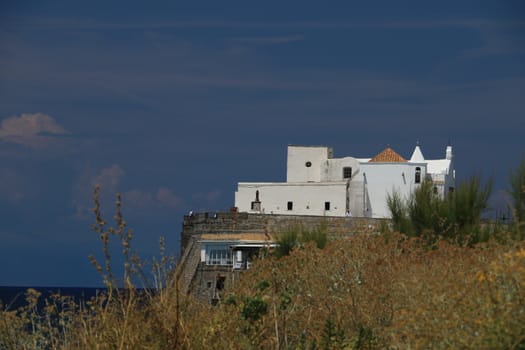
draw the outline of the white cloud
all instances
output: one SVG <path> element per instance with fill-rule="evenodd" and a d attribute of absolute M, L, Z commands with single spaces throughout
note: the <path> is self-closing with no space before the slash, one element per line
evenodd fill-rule
<path fill-rule="evenodd" d="M 41 113 L 23 114 L 19 116 L 14 116 L 3 119 L 0 125 L 0 141 L 19 144 L 35 148 L 45 147 L 56 141 L 56 137 L 69 134 L 67 130 L 56 122 L 54 118 L 48 115 Z"/>

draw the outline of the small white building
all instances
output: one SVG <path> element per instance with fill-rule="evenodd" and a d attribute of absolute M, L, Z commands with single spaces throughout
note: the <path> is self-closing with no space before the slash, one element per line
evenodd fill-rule
<path fill-rule="evenodd" d="M 419 145 L 416 146 L 409 161 L 405 159 L 389 147 L 372 158 L 356 158 L 352 157 L 334 158 L 332 148 L 321 146 L 303 146 L 289 145 L 288 149 L 286 182 L 251 183 L 243 182 L 238 184 L 238 189 L 235 195 L 235 205 L 239 212 L 296 215 L 333 216 L 348 216 L 382 218 L 388 218 L 390 214 L 387 205 L 387 196 L 395 191 L 406 198 L 426 179 L 432 180 L 436 192 L 444 196 L 455 188 L 455 176 L 452 149 L 450 145 L 446 147 L 445 158 L 436 160 L 425 160 Z"/>

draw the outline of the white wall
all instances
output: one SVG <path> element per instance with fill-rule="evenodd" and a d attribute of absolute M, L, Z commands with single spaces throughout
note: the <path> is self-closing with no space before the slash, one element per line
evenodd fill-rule
<path fill-rule="evenodd" d="M 345 157 L 343 158 L 337 158 L 329 159 L 325 162 L 325 166 L 322 172 L 321 181 L 343 181 L 343 167 L 352 167 L 352 178 L 359 173 L 359 161 L 352 157 Z"/>
<path fill-rule="evenodd" d="M 341 182 L 319 183 L 238 183 L 238 190 L 235 194 L 235 205 L 240 212 L 244 212 L 255 213 L 251 209 L 251 202 L 255 200 L 255 193 L 259 190 L 259 197 L 261 204 L 261 212 L 269 214 L 308 215 L 345 216 L 346 207 L 346 182 Z M 286 208 L 289 201 L 293 202 L 293 208 L 291 211 Z M 330 202 L 330 210 L 325 212 L 325 202 Z"/>
<path fill-rule="evenodd" d="M 321 181 L 321 169 L 325 164 L 327 159 L 331 156 L 332 151 L 329 147 L 319 146 L 312 147 L 306 146 L 288 146 L 287 169 L 287 182 L 317 182 Z M 306 166 L 307 162 L 311 164 L 309 167 Z"/>
<path fill-rule="evenodd" d="M 361 163 L 361 174 L 366 197 L 364 212 L 364 216 L 378 218 L 390 217 L 390 213 L 387 205 L 387 196 L 395 191 L 399 193 L 402 198 L 407 198 L 414 189 L 419 185 L 415 183 L 415 177 L 416 167 L 421 167 L 421 180 L 422 182 L 426 174 L 426 163 L 380 163 L 375 162 L 371 163 Z"/>

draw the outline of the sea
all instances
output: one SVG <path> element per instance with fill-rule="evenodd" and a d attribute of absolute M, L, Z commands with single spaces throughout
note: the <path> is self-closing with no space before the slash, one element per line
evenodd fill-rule
<path fill-rule="evenodd" d="M 25 294 L 28 289 L 31 288 L 41 293 L 39 300 L 39 307 L 43 307 L 45 303 L 45 299 L 48 299 L 51 295 L 59 293 L 60 295 L 72 297 L 77 304 L 87 301 L 101 293 L 107 290 L 103 287 L 98 288 L 90 287 L 46 287 L 38 286 L 40 287 L 17 286 L 0 286 L 0 299 L 2 307 L 2 310 L 14 310 L 26 305 Z"/>

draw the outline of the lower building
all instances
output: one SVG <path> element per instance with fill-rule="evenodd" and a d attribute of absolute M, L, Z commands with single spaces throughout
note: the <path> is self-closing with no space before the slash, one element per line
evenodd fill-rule
<path fill-rule="evenodd" d="M 213 304 L 219 302 L 223 297 L 224 290 L 234 287 L 244 272 L 250 269 L 253 260 L 257 258 L 262 249 L 272 249 L 279 234 L 297 226 L 310 228 L 322 226 L 330 238 L 341 238 L 351 235 L 356 232 L 379 232 L 385 221 L 378 219 L 339 217 L 304 216 L 286 215 L 256 214 L 240 213 L 233 210 L 229 212 L 221 212 L 210 215 L 206 213 L 193 213 L 184 217 L 183 228 L 181 235 L 181 256 L 177 268 L 178 278 L 182 291 Z"/>

